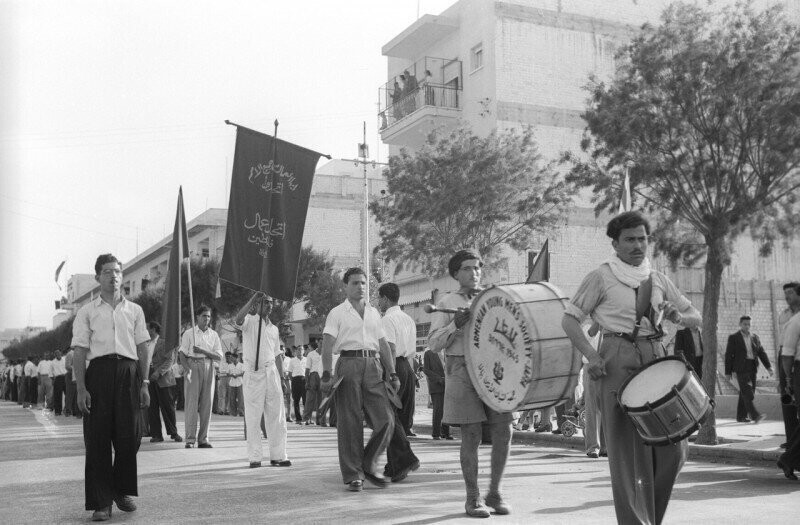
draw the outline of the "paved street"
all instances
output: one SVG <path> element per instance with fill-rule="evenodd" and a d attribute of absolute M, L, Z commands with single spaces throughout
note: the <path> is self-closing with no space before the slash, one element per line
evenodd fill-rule
<path fill-rule="evenodd" d="M 381 490 L 366 484 L 363 494 L 346 492 L 338 470 L 335 429 L 290 425 L 289 450 L 294 467 L 249 469 L 246 462 L 241 418 L 213 416 L 211 434 L 213 450 L 183 449 L 183 444 L 143 442 L 139 455 L 139 511 L 125 515 L 115 508 L 112 523 L 276 523 L 383 523 L 418 524 L 475 522 L 463 514 L 463 487 L 458 464 L 458 442 L 416 438 L 412 444 L 423 465 L 405 481 Z M 83 510 L 83 447 L 80 421 L 25 409 L 6 401 L 0 403 L 0 420 L 3 430 L 0 444 L 0 523 L 87 522 L 90 514 Z M 504 494 L 515 510 L 510 517 L 493 516 L 488 522 L 519 523 L 615 523 L 607 461 L 589 459 L 576 450 L 515 444 L 505 478 Z M 768 462 L 747 466 L 692 461 L 682 470 L 665 523 L 794 523 L 800 482 L 790 482 Z M 481 447 L 481 486 L 488 484 L 488 447 Z"/>

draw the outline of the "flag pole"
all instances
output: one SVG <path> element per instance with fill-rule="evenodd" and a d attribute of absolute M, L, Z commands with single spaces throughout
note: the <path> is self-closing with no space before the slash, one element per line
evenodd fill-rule
<path fill-rule="evenodd" d="M 188 288 L 190 304 L 190 315 L 192 326 L 193 346 L 196 346 L 196 322 L 194 313 L 193 298 L 192 284 L 191 275 L 191 261 L 190 257 L 186 257 L 187 271 L 188 284 Z"/>
<path fill-rule="evenodd" d="M 260 299 L 258 307 L 258 318 L 259 320 L 257 337 L 256 354 L 254 366 L 254 371 L 258 371 L 258 366 L 260 355 L 260 344 L 262 328 L 263 318 L 263 306 L 264 298 L 263 295 Z"/>

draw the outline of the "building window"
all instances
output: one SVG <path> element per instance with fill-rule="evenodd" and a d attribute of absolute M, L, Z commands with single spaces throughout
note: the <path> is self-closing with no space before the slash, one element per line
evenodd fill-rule
<path fill-rule="evenodd" d="M 483 55 L 482 42 L 471 49 L 471 72 L 474 72 L 479 69 L 483 67 Z"/>
<path fill-rule="evenodd" d="M 416 326 L 416 352 L 423 352 L 427 347 L 427 341 L 430 330 L 431 323 L 417 323 Z"/>

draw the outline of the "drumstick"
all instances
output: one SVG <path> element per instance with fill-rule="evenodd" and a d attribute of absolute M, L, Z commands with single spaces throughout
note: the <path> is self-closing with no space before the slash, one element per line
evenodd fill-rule
<path fill-rule="evenodd" d="M 459 312 L 459 309 L 445 308 L 439 308 L 431 304 L 427 304 L 423 306 L 423 310 L 427 313 L 431 313 L 438 312 L 454 314 Z"/>

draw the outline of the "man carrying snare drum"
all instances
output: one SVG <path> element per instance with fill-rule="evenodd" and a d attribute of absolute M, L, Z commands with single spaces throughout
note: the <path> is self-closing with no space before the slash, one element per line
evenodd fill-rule
<path fill-rule="evenodd" d="M 483 263 L 479 255 L 471 251 L 463 250 L 456 253 L 448 263 L 449 274 L 459 282 L 459 290 L 445 295 L 436 307 L 448 310 L 458 310 L 454 313 L 436 312 L 432 314 L 429 345 L 432 352 L 445 351 L 445 389 L 443 422 L 452 426 L 460 426 L 461 434 L 460 463 L 466 487 L 466 512 L 469 516 L 485 518 L 491 516 L 488 507 L 492 507 L 496 514 L 510 514 L 510 507 L 503 499 L 500 493 L 500 484 L 509 453 L 511 438 L 512 413 L 499 413 L 486 406 L 480 399 L 468 373 L 464 353 L 465 326 L 471 317 L 469 307 L 475 295 L 481 291 L 480 282 Z M 490 486 L 484 501 L 481 497 L 478 485 L 478 451 L 482 436 L 482 424 L 485 420 L 489 422 L 492 440 Z"/>
<path fill-rule="evenodd" d="M 562 325 L 573 344 L 588 360 L 588 373 L 597 381 L 603 429 L 607 445 L 616 515 L 619 523 L 661 523 L 677 476 L 686 458 L 687 446 L 685 441 L 672 445 L 654 447 L 646 445 L 617 401 L 617 394 L 626 379 L 652 361 L 666 355 L 661 340 L 663 334 L 658 320 L 662 317 L 682 326 L 698 326 L 701 322 L 700 314 L 664 274 L 651 269 L 646 254 L 650 229 L 648 221 L 638 212 L 624 212 L 608 222 L 607 233 L 617 254 L 586 276 L 565 311 Z M 595 351 L 581 328 L 581 322 L 590 316 L 602 328 L 603 338 L 599 351 Z"/>

